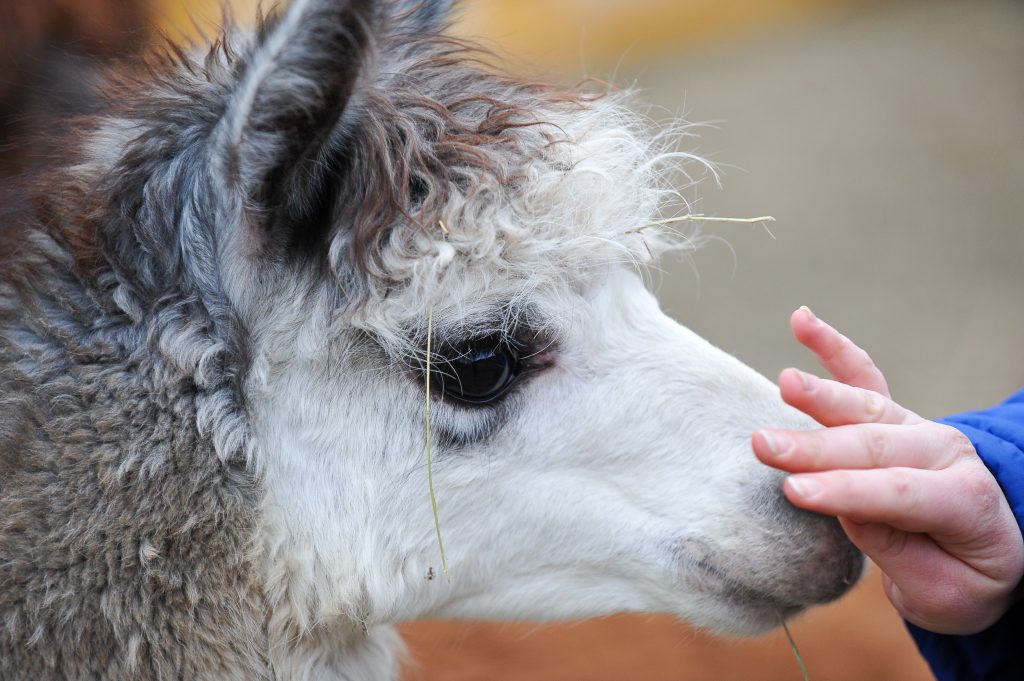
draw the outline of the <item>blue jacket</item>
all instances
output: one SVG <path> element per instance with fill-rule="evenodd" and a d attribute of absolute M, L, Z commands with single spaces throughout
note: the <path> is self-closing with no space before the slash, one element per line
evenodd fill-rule
<path fill-rule="evenodd" d="M 911 633 L 939 681 L 1024 681 L 1024 602 L 1019 601 L 998 622 L 986 630 L 974 635 L 958 636 L 936 634 L 908 624 Z M 959 429 L 971 440 L 983 460 L 1001 485 L 1019 525 L 1024 529 L 1024 389 L 1000 405 L 989 410 L 967 413 L 940 420 Z"/>

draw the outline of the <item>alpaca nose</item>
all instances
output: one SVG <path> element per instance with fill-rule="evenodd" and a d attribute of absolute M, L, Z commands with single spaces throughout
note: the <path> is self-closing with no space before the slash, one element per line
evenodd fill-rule
<path fill-rule="evenodd" d="M 770 564 L 761 565 L 753 570 L 764 577 L 759 588 L 782 601 L 807 606 L 833 601 L 847 591 L 859 580 L 864 568 L 864 557 L 846 535 L 837 519 L 798 508 L 792 505 L 782 493 L 782 482 L 787 474 L 770 469 L 753 489 L 757 490 L 749 499 L 749 510 L 752 521 L 759 524 L 763 542 L 772 547 Z"/>
<path fill-rule="evenodd" d="M 789 597 L 795 602 L 808 605 L 830 602 L 847 592 L 858 580 L 863 573 L 865 561 L 862 553 L 849 539 L 836 518 L 815 513 L 794 506 L 781 494 L 781 480 L 773 503 L 777 509 L 774 514 L 787 529 L 787 535 L 792 538 L 790 545 L 785 549 L 791 556 L 795 572 L 785 585 Z"/>
<path fill-rule="evenodd" d="M 848 591 L 860 578 L 864 570 L 865 560 L 860 550 L 849 540 L 838 521 L 834 518 L 822 516 L 794 508 L 794 512 L 813 516 L 806 521 L 816 527 L 818 548 L 815 552 L 816 565 L 808 566 L 811 570 L 804 587 L 805 593 L 799 594 L 799 601 L 810 604 L 826 603 L 838 598 Z"/>

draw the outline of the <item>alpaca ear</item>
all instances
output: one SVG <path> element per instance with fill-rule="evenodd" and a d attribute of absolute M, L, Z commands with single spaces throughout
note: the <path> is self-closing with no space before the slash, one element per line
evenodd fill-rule
<path fill-rule="evenodd" d="M 397 30 L 409 33 L 437 33 L 443 31 L 451 21 L 455 0 L 395 0 L 392 12 Z"/>
<path fill-rule="evenodd" d="M 243 194 L 245 201 L 266 216 L 266 228 L 274 231 L 283 220 L 296 225 L 315 198 L 321 179 L 317 160 L 351 108 L 361 76 L 370 61 L 379 10 L 374 0 L 294 0 L 285 12 L 264 22 L 231 94 L 216 133 L 220 168 L 226 181 Z"/>

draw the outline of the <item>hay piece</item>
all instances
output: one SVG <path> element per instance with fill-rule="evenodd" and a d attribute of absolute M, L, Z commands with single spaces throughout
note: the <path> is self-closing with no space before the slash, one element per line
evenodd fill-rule
<path fill-rule="evenodd" d="M 793 653 L 799 665 L 802 675 L 803 681 L 809 681 L 808 671 L 804 661 L 801 655 L 784 619 L 780 615 L 780 621 Z"/>
<path fill-rule="evenodd" d="M 430 394 L 431 382 L 432 306 L 428 311 L 428 321 L 426 355 L 425 383 L 426 389 L 426 419 L 425 430 L 427 458 L 428 485 L 437 539 L 440 551 L 443 571 L 448 581 L 451 582 L 440 526 L 438 508 L 433 478 L 432 461 L 431 414 Z"/>
<path fill-rule="evenodd" d="M 637 233 L 649 228 L 657 226 L 686 222 L 714 222 L 729 223 L 752 224 L 761 224 L 772 239 L 775 240 L 775 236 L 768 227 L 766 223 L 776 221 L 773 216 L 762 216 L 751 218 L 737 218 L 708 216 L 701 214 L 689 214 L 682 216 L 658 220 L 631 228 L 626 231 L 627 234 Z"/>

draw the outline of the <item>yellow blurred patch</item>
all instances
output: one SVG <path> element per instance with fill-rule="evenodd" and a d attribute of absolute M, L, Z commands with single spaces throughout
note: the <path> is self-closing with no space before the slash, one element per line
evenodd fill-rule
<path fill-rule="evenodd" d="M 851 4 L 847 0 L 467 0 L 460 7 L 460 19 L 455 29 L 462 35 L 481 38 L 507 54 L 526 56 L 530 61 L 561 70 L 572 70 L 582 63 L 599 71 L 606 70 L 625 54 L 640 58 L 684 51 L 745 33 L 769 29 L 781 23 L 819 14 L 828 8 Z M 221 0 L 158 0 L 159 25 L 173 35 L 196 36 L 193 22 L 206 27 L 219 23 Z M 246 24 L 255 14 L 258 0 L 228 0 L 227 5 L 239 21 Z"/>
<path fill-rule="evenodd" d="M 638 58 L 677 53 L 759 30 L 766 30 L 783 22 L 819 14 L 826 9 L 843 3 L 839 0 L 493 0 L 466 4 L 463 18 L 458 27 L 463 34 L 482 37 L 511 54 L 523 55 L 561 70 L 582 64 L 601 70 L 611 68 L 624 54 Z"/>
<path fill-rule="evenodd" d="M 221 25 L 226 10 L 239 23 L 245 25 L 251 23 L 255 17 L 258 6 L 271 7 L 273 3 L 250 0 L 154 0 L 154 18 L 157 25 L 163 32 L 176 39 L 180 36 L 191 39 L 212 33 L 213 29 Z"/>

